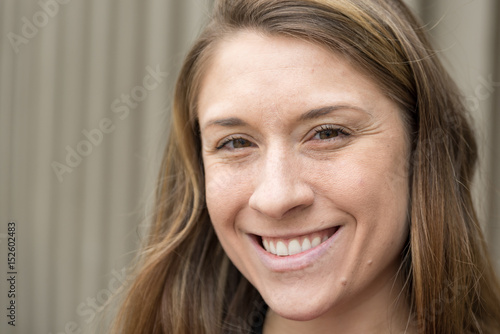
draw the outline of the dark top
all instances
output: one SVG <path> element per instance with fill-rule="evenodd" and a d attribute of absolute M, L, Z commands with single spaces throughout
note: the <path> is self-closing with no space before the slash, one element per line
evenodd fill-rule
<path fill-rule="evenodd" d="M 259 316 L 254 318 L 254 324 L 252 327 L 252 334 L 262 334 L 263 332 L 263 328 L 264 322 L 268 307 L 263 301 L 261 307 L 259 310 L 256 310 Z"/>
<path fill-rule="evenodd" d="M 262 334 L 263 332 L 263 323 L 259 325 L 252 328 L 252 334 Z"/>

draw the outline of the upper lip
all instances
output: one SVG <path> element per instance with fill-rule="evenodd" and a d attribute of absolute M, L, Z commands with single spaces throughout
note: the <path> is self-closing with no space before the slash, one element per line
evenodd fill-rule
<path fill-rule="evenodd" d="M 328 227 L 313 230 L 305 232 L 292 233 L 280 234 L 279 233 L 273 234 L 266 234 L 250 233 L 248 234 L 253 234 L 259 237 L 283 239 L 290 239 L 297 238 L 315 233 L 321 232 L 330 229 L 332 229 L 340 227 L 342 225 L 336 225 Z"/>

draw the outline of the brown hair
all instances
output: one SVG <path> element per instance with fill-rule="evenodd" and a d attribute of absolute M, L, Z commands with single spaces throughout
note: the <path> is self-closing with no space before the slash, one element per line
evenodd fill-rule
<path fill-rule="evenodd" d="M 380 85 L 387 96 L 397 102 L 403 111 L 412 145 L 412 155 L 407 157 L 410 179 L 410 232 L 400 271 L 405 283 L 405 293 L 411 312 L 409 325 L 420 333 L 492 333 L 500 331 L 500 288 L 491 264 L 472 202 L 470 187 L 477 159 L 477 147 L 460 93 L 440 63 L 421 26 L 400 0 L 221 0 L 216 2 L 212 19 L 187 55 L 178 79 L 173 106 L 173 119 L 158 182 L 154 221 L 136 273 L 136 278 L 117 317 L 114 330 L 119 333 L 249 333 L 252 323 L 264 321 L 261 296 L 230 262 L 218 241 L 210 222 L 204 199 L 203 167 L 200 152 L 200 140 L 196 115 L 196 100 L 200 82 L 218 41 L 240 30 L 253 30 L 270 35 L 279 35 L 308 40 L 341 55 Z"/>

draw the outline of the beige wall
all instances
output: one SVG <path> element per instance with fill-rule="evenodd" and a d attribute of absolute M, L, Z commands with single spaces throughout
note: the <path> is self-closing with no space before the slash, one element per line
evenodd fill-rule
<path fill-rule="evenodd" d="M 479 172 L 476 177 L 474 192 L 478 213 L 491 249 L 493 253 L 496 268 L 500 273 L 500 159 L 500 136 L 496 133 L 500 123 L 500 75 L 499 71 L 500 55 L 500 2 L 496 0 L 442 0 L 438 1 L 426 0 L 419 2 L 417 10 L 429 28 L 435 44 L 446 66 L 462 90 L 472 114 L 480 147 L 480 159 Z"/>
<path fill-rule="evenodd" d="M 121 284 L 128 284 L 122 270 L 138 246 L 139 223 L 145 218 L 162 146 L 164 142 L 173 81 L 184 53 L 206 16 L 207 8 L 204 0 L 64 0 L 60 5 L 48 7 L 49 15 L 43 12 L 38 1 L 0 0 L 0 277 L 0 308 L 7 307 L 6 265 L 7 223 L 13 219 L 17 225 L 17 327 L 7 326 L 3 311 L 0 320 L 0 333 L 70 333 L 72 327 L 95 325 L 94 315 L 101 315 L 101 307 Z M 499 82 L 499 28 L 493 25 L 500 20 L 496 0 L 456 0 L 422 1 L 414 0 L 410 3 L 429 25 L 437 45 L 470 102 L 475 117 L 482 150 L 482 165 L 476 188 L 479 209 L 498 265 L 500 257 L 500 195 L 499 152 L 500 136 L 493 130 L 499 125 L 500 85 L 485 84 L 492 74 L 494 82 Z M 87 155 L 67 162 L 67 147 Z M 54 162 L 74 166 L 57 176 L 53 168 Z M 85 145 L 85 131 L 92 133 L 94 144 Z M 40 27 L 32 31 L 25 22 L 35 20 Z M 127 95 L 133 95 L 139 102 L 126 102 Z M 17 34 L 17 48 L 13 46 L 12 33 Z M 53 4 L 56 0 L 41 0 Z"/>

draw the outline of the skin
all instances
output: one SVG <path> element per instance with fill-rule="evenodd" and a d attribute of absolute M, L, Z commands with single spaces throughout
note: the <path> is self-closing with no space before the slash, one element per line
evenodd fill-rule
<path fill-rule="evenodd" d="M 265 322 L 264 333 L 401 333 L 405 331 L 408 310 L 401 292 L 402 283 L 396 278 L 400 262 L 400 255 L 408 235 L 407 214 L 409 187 L 405 161 L 410 149 L 400 111 L 397 105 L 383 94 L 378 85 L 339 56 L 319 46 L 290 37 L 268 36 L 249 31 L 242 31 L 220 42 L 203 79 L 198 100 L 198 109 L 206 183 L 206 201 L 214 228 L 225 251 L 240 272 L 257 288 L 269 307 Z M 287 266 L 288 262 L 273 258 L 274 263 L 282 263 L 279 270 L 266 264 L 267 255 L 258 244 L 260 236 L 283 237 L 302 235 L 338 226 L 337 230 L 320 255 L 311 258 L 299 257 L 300 268 Z"/>

